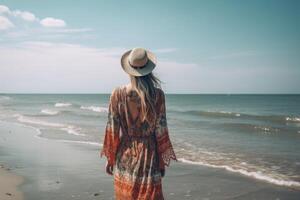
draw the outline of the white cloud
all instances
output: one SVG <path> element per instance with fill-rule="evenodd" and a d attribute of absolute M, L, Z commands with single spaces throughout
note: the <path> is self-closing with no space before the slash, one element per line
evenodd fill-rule
<path fill-rule="evenodd" d="M 49 17 L 42 19 L 40 22 L 40 24 L 44 26 L 45 27 L 65 27 L 66 25 L 65 21 L 60 19 L 56 19 L 51 17 Z"/>
<path fill-rule="evenodd" d="M 114 56 L 120 52 L 120 48 L 102 49 L 92 48 L 76 44 L 41 42 L 26 42 L 13 47 L 0 47 L 0 78 L 1 82 L 0 87 L 1 92 L 7 91 L 48 92 L 91 92 L 104 91 L 109 92 L 115 86 L 124 83 L 127 77 L 120 67 L 119 60 L 120 55 Z"/>
<path fill-rule="evenodd" d="M 0 14 L 5 13 L 10 13 L 10 9 L 6 6 L 2 5 L 0 5 Z"/>
<path fill-rule="evenodd" d="M 37 17 L 32 12 L 19 10 L 10 10 L 7 6 L 3 5 L 0 5 L 0 9 L 1 21 L 1 26 L 0 30 L 5 30 L 9 28 L 13 27 L 13 23 L 16 18 L 21 19 L 27 22 L 37 22 L 44 27 L 64 27 L 66 26 L 66 22 L 64 20 L 51 17 L 47 17 L 41 20 Z M 89 30 L 91 29 L 67 29 L 63 32 L 65 33 L 84 32 L 90 31 Z M 16 22 L 16 24 L 20 24 L 21 28 L 22 24 Z"/>
<path fill-rule="evenodd" d="M 7 18 L 3 16 L 0 16 L 0 30 L 6 30 L 11 28 L 14 27 L 14 24 Z"/>
<path fill-rule="evenodd" d="M 31 22 L 39 19 L 34 15 L 34 14 L 30 12 L 26 11 L 16 10 L 11 11 L 8 7 L 4 5 L 0 5 L 0 14 L 6 14 L 10 16 L 19 17 L 24 20 L 27 21 L 31 21 Z"/>
<path fill-rule="evenodd" d="M 94 48 L 76 44 L 41 42 L 31 41 L 29 42 L 24 42 L 15 46 L 0 47 L 0 78 L 1 82 L 0 87 L 0 92 L 18 91 L 21 92 L 110 92 L 116 86 L 124 84 L 129 81 L 129 77 L 122 69 L 120 65 L 120 57 L 127 50 L 124 48 Z M 158 66 L 154 71 L 165 81 L 172 84 L 180 79 L 174 79 L 174 77 L 179 77 L 183 74 L 192 73 L 197 66 L 194 64 L 178 63 L 174 61 L 159 60 Z M 181 87 L 187 87 L 185 82 Z"/>
<path fill-rule="evenodd" d="M 53 32 L 60 33 L 78 33 L 89 32 L 93 30 L 94 29 L 88 28 L 81 28 L 75 29 L 77 28 L 68 29 L 64 28 L 66 29 L 50 29 L 55 31 Z"/>
<path fill-rule="evenodd" d="M 15 17 L 20 17 L 24 20 L 32 22 L 36 20 L 38 20 L 33 13 L 27 11 L 23 11 L 17 10 L 12 12 Z"/>

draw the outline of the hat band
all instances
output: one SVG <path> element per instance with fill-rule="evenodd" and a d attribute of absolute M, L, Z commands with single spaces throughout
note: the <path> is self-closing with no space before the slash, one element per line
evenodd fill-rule
<path fill-rule="evenodd" d="M 145 67 L 146 67 L 146 66 L 149 61 L 149 59 L 147 59 L 147 61 L 144 65 L 140 66 L 136 66 L 132 65 L 129 59 L 128 58 L 128 62 L 130 66 L 136 69 L 141 69 Z"/>

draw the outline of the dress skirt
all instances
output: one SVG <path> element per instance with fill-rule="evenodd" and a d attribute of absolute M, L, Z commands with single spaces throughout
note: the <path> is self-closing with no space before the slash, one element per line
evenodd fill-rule
<path fill-rule="evenodd" d="M 116 200 L 163 200 L 162 183 L 162 178 L 161 171 L 166 169 L 164 167 L 169 165 L 170 159 L 177 160 L 169 136 L 166 117 L 165 98 L 163 91 L 158 88 L 155 103 L 155 110 L 156 114 L 152 121 L 143 121 L 139 118 L 140 100 L 135 92 L 127 93 L 125 87 L 121 87 L 113 90 L 110 98 L 107 124 L 105 130 L 103 145 L 101 156 L 106 155 L 108 164 L 114 166 L 114 187 Z"/>

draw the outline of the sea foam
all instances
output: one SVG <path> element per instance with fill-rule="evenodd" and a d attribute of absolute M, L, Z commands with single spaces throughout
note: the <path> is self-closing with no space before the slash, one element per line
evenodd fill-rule
<path fill-rule="evenodd" d="M 278 178 L 271 177 L 259 171 L 253 172 L 248 171 L 244 169 L 234 169 L 233 167 L 225 165 L 214 165 L 207 163 L 199 161 L 194 161 L 188 160 L 184 158 L 179 158 L 178 160 L 182 162 L 190 164 L 199 165 L 215 168 L 225 169 L 226 170 L 244 175 L 250 177 L 260 180 L 268 182 L 274 184 L 282 186 L 296 187 L 300 187 L 300 182 L 288 180 L 283 180 Z"/>
<path fill-rule="evenodd" d="M 298 117 L 286 117 L 286 121 L 296 122 L 300 122 L 300 118 Z"/>
<path fill-rule="evenodd" d="M 102 144 L 96 142 L 88 141 L 84 141 L 70 140 L 59 140 L 57 141 L 68 143 L 73 143 L 84 144 L 96 146 L 102 146 Z"/>
<path fill-rule="evenodd" d="M 41 135 L 42 133 L 40 129 L 32 126 L 26 125 L 22 123 L 13 122 L 9 122 L 18 126 L 23 126 L 21 127 L 29 128 L 35 130 L 37 134 L 34 135 L 35 138 L 49 140 L 53 140 L 45 137 L 42 137 Z M 56 140 L 55 138 L 55 141 L 67 143 L 71 143 L 84 144 L 96 146 L 101 146 L 103 145 L 97 142 L 88 141 L 74 140 L 60 140 L 62 139 Z M 5 122 L 7 121 L 2 121 Z"/>
<path fill-rule="evenodd" d="M 77 128 L 73 126 L 68 126 L 60 129 L 64 131 L 65 131 L 69 134 L 75 135 L 78 136 L 85 136 L 85 134 L 81 133 L 80 132 L 81 129 L 79 128 Z"/>
<path fill-rule="evenodd" d="M 81 129 L 74 126 L 65 124 L 49 122 L 40 120 L 38 119 L 33 118 L 24 116 L 19 114 L 15 114 L 14 116 L 16 117 L 18 121 L 23 123 L 37 125 L 52 127 L 57 128 L 66 132 L 69 134 L 71 134 L 77 136 L 85 136 L 85 134 L 81 133 L 80 132 Z"/>
<path fill-rule="evenodd" d="M 43 109 L 42 108 L 41 113 L 48 115 L 55 115 L 59 114 L 59 111 L 47 109 Z"/>
<path fill-rule="evenodd" d="M 72 105 L 71 103 L 57 103 L 56 102 L 55 107 L 68 107 Z"/>
<path fill-rule="evenodd" d="M 0 101 L 3 100 L 10 100 L 12 98 L 8 96 L 0 96 Z"/>
<path fill-rule="evenodd" d="M 62 127 L 66 126 L 64 124 L 56 123 L 48 122 L 44 121 L 29 117 L 25 117 L 25 116 L 19 114 L 15 114 L 14 117 L 16 117 L 19 122 L 27 123 L 32 124 L 45 126 L 54 127 Z"/>
<path fill-rule="evenodd" d="M 103 112 L 107 112 L 108 110 L 108 109 L 104 107 L 90 106 L 81 106 L 80 109 L 94 111 L 94 112 L 98 112 L 102 113 Z"/>

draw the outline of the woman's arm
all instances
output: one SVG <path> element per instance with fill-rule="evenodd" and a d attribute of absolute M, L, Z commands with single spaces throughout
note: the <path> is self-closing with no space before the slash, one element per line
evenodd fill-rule
<path fill-rule="evenodd" d="M 101 158 L 104 154 L 107 158 L 107 164 L 106 169 L 107 173 L 112 175 L 113 167 L 115 165 L 116 153 L 118 147 L 120 142 L 120 117 L 118 109 L 118 90 L 117 88 L 113 90 L 109 100 L 108 117 L 107 122 L 105 130 L 105 134 L 104 138 L 103 147 L 101 153 L 100 152 Z"/>
<path fill-rule="evenodd" d="M 160 106 L 156 123 L 156 131 L 155 131 L 157 143 L 157 148 L 159 156 L 159 168 L 160 168 L 162 172 L 163 170 L 162 175 L 164 175 L 165 166 L 169 166 L 170 160 L 172 159 L 176 161 L 178 161 L 177 160 L 172 144 L 170 140 L 168 128 L 166 113 L 165 96 L 164 92 L 161 89 L 160 102 Z"/>

